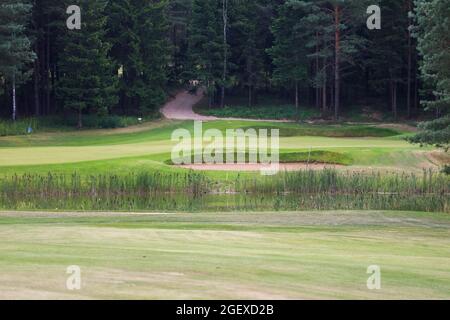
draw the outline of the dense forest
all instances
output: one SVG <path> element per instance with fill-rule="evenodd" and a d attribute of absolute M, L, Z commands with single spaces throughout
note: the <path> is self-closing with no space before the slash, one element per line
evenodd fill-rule
<path fill-rule="evenodd" d="M 424 132 L 414 142 L 448 144 L 450 134 L 448 113 L 450 101 L 450 0 L 304 0 L 257 0 L 249 1 L 227 0 L 77 0 L 0 0 L 0 113 L 2 118 L 15 120 L 21 118 L 55 115 L 76 116 L 78 127 L 83 126 L 82 115 L 121 115 L 144 116 L 156 113 L 172 90 L 195 83 L 205 89 L 209 108 L 225 108 L 231 96 L 245 98 L 244 108 L 251 108 L 269 96 L 284 98 L 297 110 L 308 105 L 320 111 L 321 117 L 337 120 L 351 108 L 362 113 L 374 108 L 390 116 L 393 121 L 427 116 L 436 119 L 423 125 Z M 371 4 L 381 7 L 381 28 L 368 29 L 367 21 L 371 14 L 367 9 Z M 72 13 L 68 9 L 73 3 L 81 8 L 81 29 L 68 29 L 67 24 Z"/>

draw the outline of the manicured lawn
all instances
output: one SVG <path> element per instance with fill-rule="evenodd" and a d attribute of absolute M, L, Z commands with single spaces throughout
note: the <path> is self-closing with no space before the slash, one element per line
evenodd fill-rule
<path fill-rule="evenodd" d="M 138 169 L 167 171 L 180 170 L 165 164 L 170 158 L 170 153 L 174 144 L 170 140 L 173 130 L 180 128 L 192 129 L 192 122 L 166 121 L 149 123 L 135 127 L 112 130 L 96 130 L 77 132 L 44 133 L 28 136 L 0 137 L 0 173 L 50 172 L 62 172 L 71 173 L 75 171 L 87 173 L 109 172 L 112 166 L 116 172 L 125 172 Z M 281 145 L 282 159 L 289 159 L 291 154 L 304 155 L 310 151 L 315 154 L 326 152 L 332 152 L 342 160 L 333 162 L 349 164 L 356 168 L 368 166 L 388 169 L 413 170 L 420 171 L 426 164 L 430 164 L 428 154 L 431 149 L 422 149 L 403 140 L 404 133 L 372 126 L 351 125 L 327 126 L 285 123 L 280 124 L 238 121 L 215 121 L 204 124 L 204 130 L 216 128 L 221 130 L 243 128 L 279 128 L 281 132 Z M 299 156 L 297 160 L 302 160 L 304 156 Z"/>
<path fill-rule="evenodd" d="M 143 215 L 102 213 L 0 213 L 0 298 L 50 299 L 55 298 L 89 298 L 209 299 L 280 299 L 284 298 L 379 299 L 450 299 L 450 218 L 444 214 L 430 214 L 407 212 L 327 212 L 208 214 Z M 82 273 L 82 291 L 66 291 L 66 268 L 71 265 L 80 265 Z M 368 290 L 366 269 L 371 265 L 379 265 L 381 269 L 382 289 L 373 291 Z"/>
<path fill-rule="evenodd" d="M 335 212 L 220 213 L 167 214 L 73 213 L 0 213 L 0 298 L 24 298 L 29 299 L 73 298 L 226 299 L 332 298 L 385 299 L 450 298 L 450 219 L 447 214 L 406 212 L 339 211 Z M 174 143 L 170 140 L 173 130 L 180 128 L 192 129 L 192 121 L 179 122 L 166 120 L 123 129 L 58 132 L 0 138 L 0 175 L 56 173 L 94 175 L 107 173 L 120 174 L 142 171 L 153 172 L 185 172 L 185 170 L 167 164 Z M 343 125 L 329 127 L 303 124 L 235 121 L 215 121 L 204 124 L 204 129 L 277 128 L 281 130 L 281 161 L 318 161 L 346 164 L 341 170 L 419 171 L 433 165 L 430 160 L 432 149 L 423 149 L 407 143 L 403 138 L 407 133 L 378 127 Z M 71 265 L 81 266 L 83 286 L 81 291 L 66 291 L 66 268 Z M 382 290 L 372 292 L 366 288 L 367 267 L 371 265 L 380 265 L 382 272 Z M 208 172 L 208 177 L 229 182 L 238 175 L 251 176 L 258 173 Z"/>

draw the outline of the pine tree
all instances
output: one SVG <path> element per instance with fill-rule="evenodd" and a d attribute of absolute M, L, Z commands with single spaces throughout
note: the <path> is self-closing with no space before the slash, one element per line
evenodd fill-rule
<path fill-rule="evenodd" d="M 418 49 L 422 58 L 421 68 L 422 79 L 428 87 L 432 88 L 430 92 L 425 95 L 423 103 L 425 108 L 435 110 L 436 114 L 441 117 L 434 121 L 428 122 L 421 125 L 422 132 L 411 139 L 412 142 L 424 144 L 431 144 L 443 147 L 448 150 L 450 146 L 450 49 L 449 45 L 450 41 L 450 18 L 450 0 L 415 0 L 416 8 L 415 12 L 417 24 L 416 34 L 418 42 Z"/>
<path fill-rule="evenodd" d="M 32 63 L 35 58 L 35 55 L 31 47 L 31 41 L 25 33 L 26 28 L 31 16 L 30 14 L 32 6 L 28 1 L 22 1 L 0 0 L 0 77 L 3 76 L 11 83 L 12 91 L 12 119 L 15 121 L 17 117 L 17 102 L 16 93 L 17 85 L 22 83 L 30 77 L 32 73 Z"/>
<path fill-rule="evenodd" d="M 221 83 L 223 75 L 223 41 L 221 24 L 218 22 L 222 20 L 220 12 L 221 4 L 218 0 L 211 0 L 207 1 L 201 0 L 193 0 L 192 14 L 189 31 L 189 68 L 188 72 L 190 79 L 199 81 L 201 86 L 204 86 L 209 99 L 209 106 L 212 106 L 218 85 Z"/>
<path fill-rule="evenodd" d="M 230 26 L 233 37 L 229 42 L 233 53 L 229 63 L 240 86 L 246 88 L 248 100 L 247 106 L 252 107 L 254 103 L 256 92 L 265 82 L 269 67 L 266 66 L 266 61 L 269 60 L 266 51 L 266 46 L 271 36 L 270 28 L 271 22 L 270 10 L 265 0 L 235 2 L 230 20 Z"/>
<path fill-rule="evenodd" d="M 423 80 L 430 84 L 434 89 L 432 99 L 428 99 L 424 102 L 427 107 L 449 111 L 450 105 L 450 49 L 449 44 L 450 35 L 449 31 L 450 29 L 450 0 L 419 0 L 415 2 L 417 6 L 416 12 L 418 27 L 417 31 L 418 43 L 418 48 L 423 60 L 422 59 L 421 69 Z"/>
<path fill-rule="evenodd" d="M 409 25 L 407 9 L 401 1 L 395 0 L 382 0 L 380 4 L 383 9 L 383 22 L 381 30 L 373 30 L 369 32 L 369 38 L 371 41 L 371 50 L 366 59 L 366 66 L 370 72 L 371 76 L 370 82 L 374 92 L 381 93 L 387 91 L 389 92 L 391 112 L 396 120 L 398 116 L 398 96 L 399 86 L 407 82 L 406 76 L 408 65 L 407 61 L 408 49 L 408 29 Z M 390 63 L 385 64 L 386 60 Z"/>
<path fill-rule="evenodd" d="M 137 6 L 139 31 L 140 43 L 140 49 L 143 65 L 142 79 L 145 86 L 139 95 L 140 99 L 140 111 L 143 113 L 155 110 L 165 102 L 165 87 L 167 82 L 168 76 L 167 68 L 170 56 L 169 45 L 167 36 L 169 28 L 167 17 L 167 0 L 157 1 L 149 3 L 140 1 Z"/>
<path fill-rule="evenodd" d="M 325 46 L 322 51 L 331 55 L 334 84 L 334 117 L 338 120 L 341 110 L 341 92 L 343 73 L 348 66 L 354 64 L 364 48 L 366 44 L 365 39 L 359 35 L 358 30 L 361 26 L 365 26 L 365 13 L 368 6 L 373 1 L 365 0 L 312 0 L 308 1 L 292 0 L 287 1 L 303 6 L 308 13 L 305 17 L 305 20 L 321 22 L 320 26 L 325 40 L 321 45 Z M 316 33 L 316 41 L 320 41 Z M 328 39 L 334 39 L 328 43 Z"/>
<path fill-rule="evenodd" d="M 60 111 L 56 102 L 56 90 L 58 74 L 59 53 L 63 51 L 64 39 L 67 30 L 66 21 L 67 17 L 66 10 L 69 5 L 74 3 L 70 0 L 34 0 L 33 15 L 32 23 L 30 28 L 34 38 L 34 47 L 37 57 L 34 64 L 34 82 L 33 86 L 34 96 L 34 112 L 35 116 L 49 114 Z"/>
<path fill-rule="evenodd" d="M 304 12 L 302 8 L 296 5 L 296 3 L 288 1 L 284 5 L 280 7 L 278 15 L 273 24 L 272 29 L 275 39 L 273 47 L 268 51 L 272 58 L 275 68 L 273 75 L 274 82 L 285 85 L 295 90 L 295 104 L 298 115 L 299 113 L 299 91 L 300 83 L 307 80 L 307 52 L 305 44 L 305 35 L 302 28 L 299 28 L 299 17 L 304 16 Z"/>
<path fill-rule="evenodd" d="M 141 41 L 139 31 L 138 11 L 136 5 L 141 1 L 129 0 L 119 0 L 115 1 L 110 1 L 107 8 L 108 16 L 108 21 L 107 26 L 109 31 L 108 38 L 112 45 L 111 54 L 117 68 L 120 72 L 119 89 L 120 87 L 120 105 L 122 113 L 134 113 L 139 109 L 140 95 L 145 89 L 145 85 L 142 78 L 144 64 L 141 53 Z"/>
<path fill-rule="evenodd" d="M 98 0 L 96 1 L 84 0 L 80 4 L 82 12 L 82 26 L 81 30 L 67 30 L 64 39 L 64 52 L 62 53 L 60 67 L 61 77 L 58 87 L 58 93 L 62 102 L 66 108 L 76 110 L 78 114 L 78 127 L 82 128 L 82 114 L 85 109 L 90 113 L 102 115 L 108 113 L 109 109 L 117 103 L 116 84 L 116 76 L 112 67 L 112 63 L 108 55 L 111 46 L 106 40 L 105 34 L 106 18 L 104 10 L 106 5 L 106 1 Z"/>
<path fill-rule="evenodd" d="M 189 21 L 191 16 L 192 0 L 171 0 L 168 4 L 168 8 L 169 32 L 170 48 L 172 52 L 168 68 L 168 80 L 171 85 L 177 86 L 189 80 L 184 78 L 185 72 L 188 65 L 188 43 L 187 34 Z"/>
<path fill-rule="evenodd" d="M 153 111 L 165 101 L 165 86 L 167 82 L 167 68 L 170 56 L 168 38 L 167 1 L 163 0 L 155 1 L 119 0 L 110 2 L 108 8 L 108 26 L 109 32 L 108 36 L 112 44 L 111 55 L 121 73 L 120 84 L 120 103 L 123 113 L 135 113 L 144 114 Z"/>

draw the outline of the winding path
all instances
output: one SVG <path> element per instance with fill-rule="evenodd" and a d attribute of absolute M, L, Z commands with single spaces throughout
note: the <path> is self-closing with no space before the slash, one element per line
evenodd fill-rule
<path fill-rule="evenodd" d="M 183 120 L 206 121 L 226 120 L 227 121 L 242 121 L 265 122 L 269 122 L 288 123 L 293 121 L 285 120 L 255 119 L 233 118 L 220 118 L 212 116 L 206 116 L 198 114 L 193 111 L 193 107 L 203 99 L 204 95 L 203 90 L 198 90 L 197 94 L 192 94 L 187 91 L 183 91 L 177 94 L 175 98 L 166 103 L 161 110 L 161 112 L 165 118 L 172 120 Z"/>
<path fill-rule="evenodd" d="M 185 120 L 208 121 L 213 121 L 219 119 L 216 117 L 199 115 L 193 111 L 193 106 L 202 100 L 203 96 L 203 93 L 200 89 L 195 95 L 185 91 L 177 94 L 175 98 L 165 104 L 161 111 L 165 118 L 173 120 Z"/>

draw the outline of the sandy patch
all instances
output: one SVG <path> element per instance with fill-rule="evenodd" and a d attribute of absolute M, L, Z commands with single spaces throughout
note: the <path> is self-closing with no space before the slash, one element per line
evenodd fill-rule
<path fill-rule="evenodd" d="M 182 165 L 178 167 L 194 170 L 211 171 L 259 171 L 268 167 L 261 164 L 192 164 L 190 165 Z M 321 164 L 290 163 L 284 163 L 279 165 L 280 171 L 290 171 L 313 170 L 321 170 L 329 168 L 331 169 L 335 168 L 346 167 L 341 165 Z"/>
<path fill-rule="evenodd" d="M 407 124 L 396 123 L 393 123 L 389 124 L 380 124 L 375 127 L 389 129 L 391 129 L 406 132 L 418 132 L 418 128 L 414 126 Z"/>
<path fill-rule="evenodd" d="M 184 91 L 176 95 L 174 99 L 165 104 L 161 111 L 165 118 L 175 120 L 185 120 L 208 121 L 217 120 L 217 117 L 212 117 L 204 116 L 197 114 L 193 111 L 193 106 L 202 100 L 203 96 L 203 91 L 199 90 L 195 95 L 188 92 Z"/>
<path fill-rule="evenodd" d="M 193 111 L 193 107 L 198 103 L 204 98 L 204 91 L 199 89 L 195 95 L 188 92 L 184 91 L 176 95 L 174 99 L 165 104 L 161 111 L 165 118 L 173 120 L 183 120 L 206 121 L 215 121 L 219 120 L 230 121 L 238 121 L 261 122 L 270 122 L 287 123 L 293 121 L 287 120 L 254 119 L 238 118 L 220 118 L 213 116 L 206 116 L 198 114 Z"/>
<path fill-rule="evenodd" d="M 444 151 L 440 150 L 436 151 L 434 151 L 429 153 L 429 160 L 435 164 L 438 165 L 449 165 L 450 163 L 450 154 Z"/>

